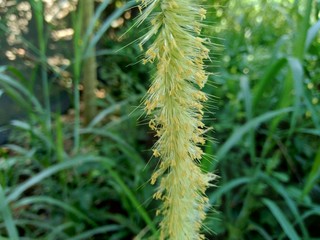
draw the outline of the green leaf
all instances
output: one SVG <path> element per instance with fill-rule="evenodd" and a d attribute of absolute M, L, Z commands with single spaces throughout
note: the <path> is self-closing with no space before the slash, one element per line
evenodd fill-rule
<path fill-rule="evenodd" d="M 12 122 L 11 120 L 11 125 L 22 130 L 28 131 L 30 132 L 36 137 L 40 140 L 44 142 L 48 149 L 52 149 L 53 147 L 53 143 L 51 142 L 51 138 L 47 137 L 44 132 L 30 125 L 29 123 L 18 120 L 13 120 Z"/>
<path fill-rule="evenodd" d="M 87 231 L 77 236 L 68 239 L 71 240 L 77 240 L 88 239 L 92 239 L 93 236 L 97 234 L 110 232 L 115 231 L 122 229 L 122 227 L 118 225 L 108 225 L 104 226 Z"/>
<path fill-rule="evenodd" d="M 14 204 L 15 207 L 20 207 L 33 204 L 41 203 L 45 203 L 49 204 L 54 205 L 61 208 L 62 209 L 66 212 L 72 213 L 80 219 L 82 219 L 86 221 L 90 224 L 94 226 L 97 226 L 97 224 L 80 211 L 72 206 L 57 199 L 45 196 L 36 196 L 32 197 L 24 198 Z"/>
<path fill-rule="evenodd" d="M 287 63 L 287 59 L 285 58 L 281 58 L 279 59 L 278 59 L 268 67 L 266 71 L 263 75 L 263 77 L 258 83 L 253 92 L 253 97 L 252 106 L 253 110 L 257 108 L 260 101 L 262 101 L 263 94 L 268 86 L 274 84 L 270 81 L 275 81 L 276 76 L 285 65 Z"/>
<path fill-rule="evenodd" d="M 95 12 L 94 16 L 92 17 L 90 21 L 89 26 L 84 36 L 84 46 L 86 46 L 90 36 L 91 36 L 94 30 L 96 24 L 99 19 L 99 18 L 103 12 L 107 7 L 110 4 L 111 0 L 105 0 L 100 4 Z"/>
<path fill-rule="evenodd" d="M 301 199 L 302 198 L 303 200 L 305 196 L 308 195 L 310 191 L 311 191 L 315 184 L 318 179 L 319 181 L 320 173 L 320 148 L 319 148 L 314 160 L 312 168 L 309 174 L 308 175 L 306 183 L 305 183 L 302 195 Z"/>
<path fill-rule="evenodd" d="M 240 84 L 244 100 L 244 102 L 246 114 L 247 121 L 249 121 L 252 119 L 253 115 L 252 102 L 252 98 L 250 88 L 249 81 L 248 77 L 244 76 L 240 78 Z M 251 161 L 254 161 L 256 157 L 256 149 L 255 134 L 254 129 L 251 129 L 250 132 L 249 136 L 250 144 L 250 153 Z"/>
<path fill-rule="evenodd" d="M 302 61 L 305 53 L 305 49 L 307 36 L 310 24 L 310 21 L 312 9 L 312 4 L 313 0 L 306 0 L 300 5 L 304 5 L 304 11 L 302 15 L 302 19 L 298 19 L 301 21 L 297 21 L 297 26 L 295 40 L 293 44 L 293 56 L 297 58 Z M 299 11 L 298 7 L 296 11 Z"/>
<path fill-rule="evenodd" d="M 281 226 L 283 230 L 289 238 L 289 239 L 294 240 L 299 240 L 301 239 L 298 235 L 295 230 L 286 217 L 278 206 L 272 201 L 268 199 L 262 199 L 262 201 L 269 209 L 278 222 Z"/>
<path fill-rule="evenodd" d="M 112 113 L 113 113 L 118 110 L 119 110 L 128 104 L 132 101 L 136 100 L 141 98 L 142 95 L 134 95 L 134 96 L 129 98 L 129 99 L 124 100 L 115 104 L 113 104 L 109 107 L 105 109 L 98 114 L 97 115 L 88 125 L 88 128 L 92 128 L 100 122 L 106 117 Z"/>
<path fill-rule="evenodd" d="M 64 230 L 75 226 L 75 223 L 71 222 L 67 222 L 65 223 L 64 223 L 55 227 L 56 228 L 52 231 L 51 231 L 49 235 L 47 235 L 46 239 L 49 240 L 61 239 L 65 239 L 68 237 L 64 235 L 67 235 L 62 231 Z M 63 237 L 59 235 L 63 235 L 64 238 L 60 238 L 56 236 L 58 236 Z"/>
<path fill-rule="evenodd" d="M 312 209 L 304 212 L 303 216 L 302 214 L 302 219 L 305 219 L 309 217 L 310 216 L 317 215 L 315 216 L 320 216 L 320 207 L 315 205 L 312 205 Z"/>
<path fill-rule="evenodd" d="M 215 201 L 221 197 L 223 195 L 229 192 L 233 189 L 241 185 L 249 183 L 252 179 L 253 178 L 245 177 L 241 177 L 243 178 L 239 178 L 232 180 L 221 186 L 218 186 L 216 190 L 210 195 L 209 196 L 210 201 L 209 199 L 211 205 L 215 203 Z"/>
<path fill-rule="evenodd" d="M 228 152 L 232 147 L 242 140 L 243 135 L 250 131 L 250 130 L 255 128 L 261 124 L 262 123 L 282 114 L 287 113 L 292 111 L 292 108 L 284 108 L 286 109 L 282 109 L 274 111 L 268 112 L 262 115 L 257 117 L 246 123 L 246 124 L 235 130 L 228 140 L 220 147 L 215 157 L 219 160 L 223 158 Z"/>
<path fill-rule="evenodd" d="M 42 112 L 42 108 L 40 103 L 39 102 L 32 93 L 31 93 L 22 85 L 19 82 L 12 78 L 7 75 L 0 73 L 0 83 L 2 82 L 11 86 L 12 87 L 16 88 L 18 90 L 23 94 L 24 94 L 26 98 L 24 99 L 31 101 L 36 108 L 37 111 Z"/>
<path fill-rule="evenodd" d="M 320 20 L 318 20 L 313 26 L 309 28 L 307 35 L 307 38 L 305 44 L 305 50 L 306 52 L 309 48 L 312 42 L 316 37 L 318 32 L 319 32 L 320 28 Z"/>
<path fill-rule="evenodd" d="M 294 82 L 294 88 L 295 92 L 294 101 L 295 101 L 293 114 L 292 117 L 290 127 L 291 134 L 296 124 L 298 115 L 301 111 L 301 103 L 304 98 L 305 100 L 303 81 L 303 77 L 304 73 L 303 72 L 303 68 L 299 59 L 293 57 L 289 57 L 288 60 L 288 64 L 292 73 L 293 78 Z"/>
<path fill-rule="evenodd" d="M 320 136 L 320 129 L 299 129 L 298 132 L 302 133 L 309 134 L 317 136 Z"/>
<path fill-rule="evenodd" d="M 248 228 L 250 230 L 254 230 L 260 234 L 265 240 L 270 240 L 274 239 L 267 233 L 267 231 L 258 225 L 254 223 L 250 223 L 250 224 Z"/>
<path fill-rule="evenodd" d="M 52 166 L 48 168 L 37 174 L 28 180 L 19 185 L 11 192 L 7 198 L 7 201 L 10 202 L 17 200 L 24 191 L 37 184 L 41 183 L 42 180 L 62 170 L 81 165 L 81 164 L 93 162 L 106 161 L 107 164 L 110 164 L 110 162 L 104 158 L 93 156 L 80 156 L 82 157 L 77 157 L 72 159 L 68 159 L 65 161 L 61 163 Z"/>
<path fill-rule="evenodd" d="M 124 6 L 119 8 L 116 10 L 104 21 L 99 29 L 90 42 L 85 54 L 83 55 L 86 56 L 90 49 L 98 43 L 98 42 L 104 34 L 109 28 L 114 20 L 118 18 L 128 9 L 136 4 L 136 1 L 128 1 Z"/>
<path fill-rule="evenodd" d="M 147 212 L 141 205 L 136 198 L 133 192 L 128 187 L 119 175 L 118 173 L 109 168 L 109 172 L 112 177 L 117 183 L 124 192 L 132 204 L 136 209 L 154 234 L 157 232 L 157 228 L 155 226 L 153 222 L 149 216 Z"/>
<path fill-rule="evenodd" d="M 303 234 L 303 237 L 307 239 L 309 238 L 308 232 L 302 220 L 301 215 L 297 206 L 297 203 L 289 196 L 288 192 L 283 186 L 283 185 L 276 180 L 269 176 L 264 173 L 260 172 L 262 173 L 259 173 L 259 177 L 260 177 L 267 183 L 281 196 L 282 196 L 290 210 L 291 211 L 300 227 Z"/>
<path fill-rule="evenodd" d="M 6 198 L 3 190 L 1 184 L 0 186 L 0 212 L 2 216 L 3 221 L 4 221 L 7 231 L 9 235 L 10 240 L 19 240 L 19 237 L 17 229 L 15 223 L 14 223 L 11 211 L 8 205 L 8 201 L 9 202 Z"/>
<path fill-rule="evenodd" d="M 93 134 L 97 136 L 101 136 L 106 137 L 117 143 L 117 147 L 130 159 L 134 159 L 135 161 L 136 162 L 141 164 L 144 165 L 145 163 L 143 159 L 137 151 L 129 144 L 123 139 L 117 135 L 103 129 L 93 128 L 87 128 L 81 130 L 81 134 Z"/>

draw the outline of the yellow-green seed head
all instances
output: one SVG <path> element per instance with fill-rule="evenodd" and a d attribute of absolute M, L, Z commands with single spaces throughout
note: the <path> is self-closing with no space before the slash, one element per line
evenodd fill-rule
<path fill-rule="evenodd" d="M 203 153 L 200 146 L 206 143 L 203 135 L 204 125 L 201 121 L 203 113 L 203 104 L 207 99 L 206 94 L 201 91 L 208 79 L 208 75 L 204 67 L 204 60 L 209 58 L 208 39 L 199 37 L 202 25 L 201 21 L 205 18 L 206 10 L 193 0 L 142 0 L 140 8 L 144 11 L 138 20 L 138 24 L 150 17 L 151 28 L 143 37 L 140 44 L 141 48 L 145 42 L 155 35 L 155 39 L 146 52 L 144 62 L 155 63 L 157 70 L 154 76 L 153 81 L 146 97 L 145 104 L 146 113 L 151 116 L 149 127 L 156 132 L 158 140 L 153 149 L 153 156 L 160 158 L 159 168 L 154 172 L 151 178 L 151 184 L 155 184 L 158 178 L 161 178 L 157 191 L 154 195 L 155 199 L 163 200 L 162 208 L 156 212 L 164 217 L 160 225 L 161 230 L 160 239 L 183 240 L 204 239 L 204 236 L 199 233 L 202 222 L 205 217 L 205 212 L 208 207 L 208 199 L 204 194 L 214 176 L 213 174 L 203 173 L 198 165 Z"/>

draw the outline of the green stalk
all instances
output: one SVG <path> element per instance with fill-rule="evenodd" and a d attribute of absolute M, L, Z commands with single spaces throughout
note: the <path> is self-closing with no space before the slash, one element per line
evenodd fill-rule
<path fill-rule="evenodd" d="M 84 56 L 83 63 L 82 71 L 83 75 L 83 81 L 84 91 L 83 98 L 85 106 L 84 111 L 85 124 L 88 124 L 95 116 L 97 112 L 97 108 L 95 102 L 96 97 L 95 96 L 95 92 L 97 84 L 97 80 L 96 65 L 97 65 L 95 55 L 95 46 L 87 47 L 86 42 L 84 41 L 82 48 L 83 49 L 82 54 L 86 53 L 86 56 Z M 92 22 L 91 21 L 94 15 L 94 1 L 90 0 L 83 0 L 79 2 L 81 8 L 83 12 L 82 19 L 80 18 L 83 22 L 82 27 L 82 35 L 83 39 L 85 39 L 87 30 L 91 27 Z M 92 34 L 88 36 L 88 40 L 92 39 Z M 87 48 L 85 52 L 84 49 L 84 48 Z"/>
<path fill-rule="evenodd" d="M 73 152 L 76 153 L 79 151 L 80 143 L 80 98 L 79 85 L 81 74 L 82 52 L 82 48 L 81 35 L 82 25 L 83 5 L 79 4 L 77 13 L 75 13 L 72 15 L 74 30 L 75 31 L 73 40 L 74 50 L 73 76 L 73 83 L 74 105 L 75 112 L 74 135 L 74 143 Z"/>
<path fill-rule="evenodd" d="M 44 18 L 43 3 L 44 2 L 40 1 L 31 0 L 31 4 L 33 7 L 35 20 L 36 20 L 37 29 L 38 33 L 38 37 L 39 51 L 41 63 L 41 75 L 43 91 L 44 95 L 45 115 L 45 122 L 46 130 L 48 135 L 51 136 L 51 114 L 50 93 L 48 79 L 47 69 L 46 48 L 46 43 L 44 33 Z"/>

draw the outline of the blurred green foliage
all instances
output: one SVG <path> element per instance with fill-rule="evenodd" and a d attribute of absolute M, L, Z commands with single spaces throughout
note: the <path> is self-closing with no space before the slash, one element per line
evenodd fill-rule
<path fill-rule="evenodd" d="M 69 5 L 70 10 L 62 20 L 49 21 L 43 6 L 37 1 L 31 1 L 32 17 L 29 21 L 29 31 L 20 31 L 18 35 L 22 40 L 10 45 L 5 40 L 12 32 L 9 22 L 13 15 L 20 16 L 17 11 L 22 1 L 15 2 L 4 11 L 0 10 L 0 42 L 6 51 L 0 58 L 1 63 L 0 74 L 0 101 L 5 94 L 13 99 L 12 109 L 18 108 L 24 117 L 18 116 L 0 127 L 0 135 L 6 127 L 12 129 L 10 139 L 0 149 L 0 239 L 20 239 L 150 239 L 158 237 L 156 227 L 159 221 L 155 214 L 159 202 L 152 201 L 153 188 L 148 182 L 153 170 L 158 163 L 156 159 L 152 159 L 150 150 L 155 140 L 154 135 L 148 128 L 140 103 L 152 76 L 151 67 L 141 63 L 142 56 L 137 41 L 146 29 L 133 26 L 138 9 L 125 1 L 97 1 L 96 21 L 92 21 L 92 30 L 97 38 L 83 46 L 78 30 L 76 5 Z M 207 193 L 214 210 L 210 209 L 203 229 L 208 239 L 319 239 L 320 199 L 320 119 L 319 93 L 320 87 L 320 26 L 320 1 L 302 0 L 248 0 L 242 1 L 230 0 L 208 1 L 204 3 L 208 10 L 206 22 L 208 26 L 203 32 L 215 45 L 212 50 L 212 59 L 208 63 L 208 70 L 214 73 L 205 89 L 208 94 L 215 96 L 206 107 L 207 112 L 206 125 L 215 129 L 207 133 L 209 140 L 205 148 L 206 156 L 202 163 L 203 170 L 216 172 L 221 177 Z M 96 101 L 100 111 L 88 126 L 81 126 L 81 63 L 86 51 L 79 50 L 78 43 L 82 50 L 91 44 L 96 45 L 97 51 L 99 90 Z M 50 109 L 55 102 L 57 82 L 61 87 L 59 91 L 68 92 L 72 101 L 71 109 L 63 114 Z M 73 29 L 72 39 L 51 40 L 52 35 L 56 30 Z M 53 65 L 50 60 L 58 53 L 63 55 L 63 64 Z M 20 49 L 32 54 L 32 58 L 19 58 Z M 0 118 L 5 119 L 7 110 L 2 110 Z M 62 101 L 61 108 L 68 103 Z"/>

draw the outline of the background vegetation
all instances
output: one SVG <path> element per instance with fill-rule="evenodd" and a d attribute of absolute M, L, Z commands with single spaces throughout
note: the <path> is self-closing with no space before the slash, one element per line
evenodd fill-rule
<path fill-rule="evenodd" d="M 140 104 L 152 73 L 148 66 L 141 63 L 141 52 L 136 41 L 145 31 L 144 27 L 130 29 L 138 12 L 135 2 L 115 1 L 96 1 L 96 8 L 87 29 L 83 30 L 83 12 L 76 1 L 5 1 L 0 1 L 0 43 L 2 50 L 0 58 L 0 132 L 2 144 L 0 148 L 0 239 L 111 239 L 156 239 L 158 219 L 155 212 L 159 203 L 151 199 L 154 190 L 149 184 L 149 178 L 157 163 L 150 151 L 155 139 L 147 125 Z M 215 210 L 209 211 L 204 230 L 208 239 L 320 239 L 320 147 L 320 108 L 319 104 L 320 76 L 320 23 L 319 18 L 320 2 L 315 0 L 223 0 L 215 1 L 207 0 L 206 4 L 208 9 L 206 36 L 219 46 L 212 50 L 212 61 L 208 62 L 209 70 L 215 73 L 205 91 L 218 99 L 206 106 L 206 125 L 215 129 L 207 134 L 210 140 L 204 150 L 208 157 L 200 164 L 205 171 L 215 171 L 221 177 L 207 193 Z M 94 99 L 98 114 L 88 122 L 83 116 L 83 64 L 92 54 L 94 47 L 97 64 L 98 85 Z M 215 161 L 209 161 L 213 154 Z"/>

